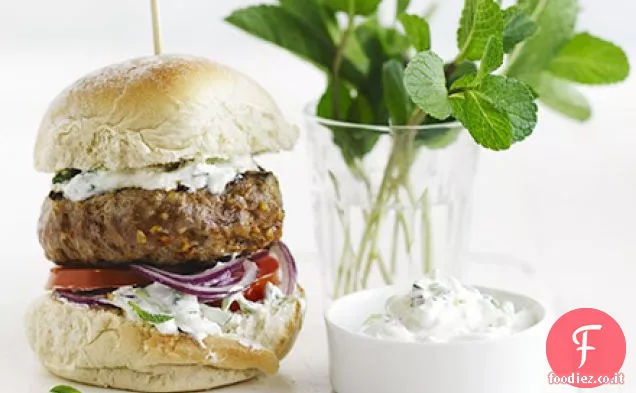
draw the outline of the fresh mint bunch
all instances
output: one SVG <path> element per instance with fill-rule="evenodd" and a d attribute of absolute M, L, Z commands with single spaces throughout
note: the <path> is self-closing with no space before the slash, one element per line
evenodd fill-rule
<path fill-rule="evenodd" d="M 585 99 L 572 84 L 608 84 L 624 80 L 629 75 L 629 64 L 625 53 L 616 45 L 587 33 L 575 33 L 575 25 L 579 9 L 578 0 L 518 0 L 516 5 L 503 9 L 497 0 L 465 0 L 457 31 L 457 56 L 448 62 L 432 51 L 430 26 L 422 13 L 408 13 L 410 0 L 397 0 L 394 22 L 387 26 L 380 23 L 377 14 L 381 0 L 279 0 L 278 4 L 254 6 L 235 11 L 226 20 L 239 28 L 288 50 L 322 69 L 327 74 L 328 84 L 316 109 L 319 116 L 360 124 L 415 125 L 460 121 L 479 144 L 492 150 L 503 150 L 532 134 L 537 122 L 537 100 L 573 119 L 587 120 L 592 112 Z M 331 127 L 334 141 L 340 148 L 346 161 L 351 164 L 371 151 L 378 139 L 377 133 L 347 128 Z M 431 147 L 442 147 L 454 139 L 442 136 L 430 139 L 424 138 L 418 141 Z"/>

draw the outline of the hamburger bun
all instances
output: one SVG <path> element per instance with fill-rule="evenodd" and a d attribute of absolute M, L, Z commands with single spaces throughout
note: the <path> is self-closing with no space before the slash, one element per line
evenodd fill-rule
<path fill-rule="evenodd" d="M 253 337 L 207 336 L 203 346 L 184 334 L 164 335 L 148 324 L 132 322 L 124 317 L 118 309 L 94 308 L 60 301 L 48 294 L 37 301 L 27 313 L 26 324 L 28 341 L 46 369 L 58 376 L 85 384 L 144 392 L 184 392 L 205 390 L 250 379 L 262 373 L 269 374 L 277 372 L 280 360 L 289 352 L 301 327 L 303 315 L 303 290 L 298 286 L 297 297 L 275 310 L 265 321 L 263 326 L 255 332 Z"/>
<path fill-rule="evenodd" d="M 50 106 L 41 123 L 36 142 L 34 158 L 36 170 L 47 172 L 55 172 L 66 168 L 118 170 L 139 168 L 199 158 L 227 158 L 292 149 L 298 135 L 297 128 L 287 123 L 270 95 L 255 81 L 230 68 L 200 57 L 176 55 L 161 55 L 134 59 L 100 69 L 78 80 L 61 93 Z"/>

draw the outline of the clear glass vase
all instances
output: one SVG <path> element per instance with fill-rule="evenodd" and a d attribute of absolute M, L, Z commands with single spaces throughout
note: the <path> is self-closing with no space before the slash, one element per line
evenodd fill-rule
<path fill-rule="evenodd" d="M 339 122 L 314 116 L 315 104 L 309 104 L 305 111 L 309 153 L 311 158 L 315 230 L 320 256 L 324 263 L 325 281 L 329 297 L 334 298 L 362 289 L 393 284 L 405 284 L 435 269 L 445 274 L 461 276 L 461 259 L 467 249 L 470 212 L 471 190 L 477 162 L 478 148 L 467 132 L 457 123 L 407 127 L 374 126 Z"/>

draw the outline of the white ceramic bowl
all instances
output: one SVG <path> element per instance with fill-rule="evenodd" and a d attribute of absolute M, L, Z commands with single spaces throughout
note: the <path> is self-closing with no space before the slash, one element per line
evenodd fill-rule
<path fill-rule="evenodd" d="M 548 367 L 545 354 L 545 342 L 549 328 L 545 308 L 536 301 L 528 297 L 498 290 L 479 288 L 482 292 L 491 294 L 500 300 L 510 300 L 518 307 L 530 310 L 536 317 L 537 323 L 528 329 L 507 337 L 476 341 L 458 341 L 447 343 L 408 343 L 374 338 L 358 333 L 368 315 L 383 312 L 386 299 L 395 293 L 394 288 L 381 288 L 355 293 L 336 300 L 326 312 L 326 321 L 328 333 L 331 384 L 337 393 L 539 393 L 547 388 Z"/>

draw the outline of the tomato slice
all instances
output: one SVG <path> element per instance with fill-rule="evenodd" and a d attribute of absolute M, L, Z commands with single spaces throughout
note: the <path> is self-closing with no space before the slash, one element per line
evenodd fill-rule
<path fill-rule="evenodd" d="M 130 269 L 88 269 L 76 268 L 54 267 L 51 272 L 45 289 L 79 291 L 88 291 L 102 289 L 118 288 L 124 286 L 130 285 L 145 286 L 152 282 Z"/>
<path fill-rule="evenodd" d="M 278 261 L 270 256 L 267 255 L 255 261 L 259 269 L 259 277 L 244 291 L 244 295 L 247 300 L 254 301 L 262 300 L 265 296 L 265 291 L 267 283 L 271 283 L 278 286 L 280 282 L 277 272 L 279 267 Z"/>

